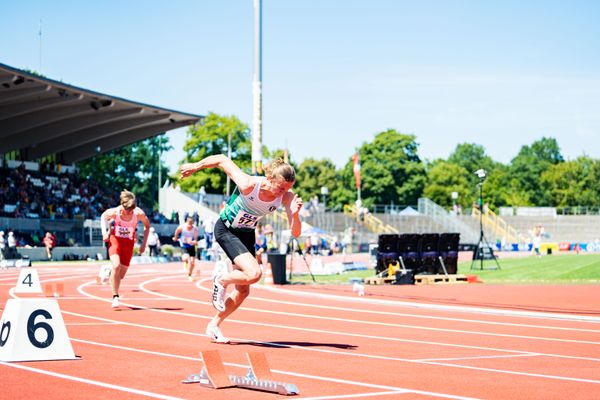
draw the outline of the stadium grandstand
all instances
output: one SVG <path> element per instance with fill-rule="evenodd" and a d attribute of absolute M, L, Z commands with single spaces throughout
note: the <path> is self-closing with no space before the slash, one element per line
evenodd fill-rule
<path fill-rule="evenodd" d="M 35 161 L 51 156 L 56 164 L 68 165 L 117 148 L 178 128 L 197 123 L 203 116 L 189 114 L 136 102 L 73 86 L 0 64 L 0 152 L 6 160 Z"/>
<path fill-rule="evenodd" d="M 194 124 L 201 120 L 202 116 L 149 105 L 70 85 L 0 63 L 0 188 L 0 230 L 14 231 L 19 247 L 38 246 L 44 231 L 56 232 L 59 246 L 93 244 L 84 229 L 85 221 L 97 220 L 106 207 L 114 205 L 116 193 L 111 189 L 103 188 L 93 181 L 78 175 L 76 163 L 100 154 L 182 127 Z M 164 222 L 166 218 L 148 213 L 153 221 Z"/>

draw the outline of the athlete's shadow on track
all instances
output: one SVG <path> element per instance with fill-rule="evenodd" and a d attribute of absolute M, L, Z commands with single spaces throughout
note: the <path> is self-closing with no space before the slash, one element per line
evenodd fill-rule
<path fill-rule="evenodd" d="M 245 345 L 261 347 L 280 348 L 290 348 L 295 346 L 302 347 L 330 347 L 340 349 L 353 350 L 357 348 L 357 346 L 348 344 L 336 343 L 326 343 L 304 342 L 282 341 L 277 341 L 273 342 L 236 342 L 231 344 L 240 345 Z"/>

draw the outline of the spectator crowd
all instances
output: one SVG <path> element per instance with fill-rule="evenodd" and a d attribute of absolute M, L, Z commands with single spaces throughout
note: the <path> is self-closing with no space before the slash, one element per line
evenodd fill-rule
<path fill-rule="evenodd" d="M 96 219 L 108 207 L 114 202 L 112 194 L 105 192 L 96 182 L 80 177 L 76 172 L 69 172 L 58 174 L 51 172 L 48 164 L 40 164 L 40 171 L 34 171 L 26 170 L 23 164 L 16 169 L 0 168 L 0 174 L 4 179 L 0 180 L 0 216 L 14 218 L 84 219 Z"/>

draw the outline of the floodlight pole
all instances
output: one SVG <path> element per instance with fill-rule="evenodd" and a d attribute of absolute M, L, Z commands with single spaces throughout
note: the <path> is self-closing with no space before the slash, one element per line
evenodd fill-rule
<path fill-rule="evenodd" d="M 253 115 L 252 138 L 252 174 L 262 173 L 262 0 L 254 0 L 254 64 L 253 87 Z"/>
<path fill-rule="evenodd" d="M 162 175 L 161 172 L 161 150 L 160 141 L 161 135 L 157 135 L 157 169 L 158 169 L 157 174 L 157 204 L 158 212 L 160 212 L 160 195 Z"/>
<path fill-rule="evenodd" d="M 232 155 L 231 148 L 231 130 L 228 134 L 228 157 L 230 160 Z M 230 179 L 229 175 L 227 175 L 226 188 L 226 195 L 228 201 L 230 194 Z"/>

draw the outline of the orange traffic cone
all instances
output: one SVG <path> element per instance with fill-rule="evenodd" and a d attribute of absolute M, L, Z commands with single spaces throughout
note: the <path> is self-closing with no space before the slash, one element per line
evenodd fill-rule
<path fill-rule="evenodd" d="M 274 284 L 272 272 L 272 268 L 271 263 L 268 263 L 265 272 L 264 284 L 267 285 L 272 285 Z"/>

